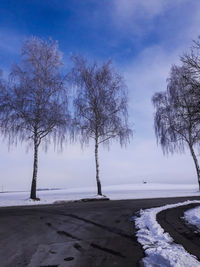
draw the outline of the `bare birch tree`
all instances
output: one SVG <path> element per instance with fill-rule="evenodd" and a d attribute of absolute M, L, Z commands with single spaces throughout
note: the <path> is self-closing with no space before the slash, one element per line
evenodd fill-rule
<path fill-rule="evenodd" d="M 71 77 L 73 82 L 77 88 L 77 93 L 74 101 L 75 115 L 75 123 L 80 131 L 82 143 L 88 143 L 90 139 L 94 139 L 95 149 L 95 155 L 96 175 L 97 189 L 98 195 L 102 195 L 101 183 L 99 173 L 99 167 L 98 150 L 100 144 L 109 145 L 111 140 L 115 139 L 119 141 L 121 145 L 126 144 L 132 133 L 128 125 L 127 98 L 127 90 L 122 77 L 112 67 L 110 62 L 103 63 L 101 67 L 97 63 L 89 64 L 86 60 L 79 56 L 77 56 L 73 58 L 74 66 L 71 73 Z"/>
<path fill-rule="evenodd" d="M 200 189 L 200 170 L 197 158 L 195 151 L 195 147 L 199 146 L 200 136 L 200 121 L 197 119 L 194 104 L 196 101 L 196 96 L 194 93 L 194 78 L 192 74 L 189 69 L 184 66 L 181 67 L 173 66 L 171 70 L 170 78 L 167 81 L 168 85 L 167 87 L 167 91 L 158 93 L 154 95 L 152 100 L 156 110 L 154 119 L 155 133 L 158 141 L 161 145 L 164 153 L 184 152 L 185 146 L 188 146 L 195 164 L 196 171 L 199 185 Z"/>
<path fill-rule="evenodd" d="M 44 140 L 45 148 L 50 142 L 52 138 L 55 143 L 63 141 L 66 130 L 69 125 L 70 118 L 67 107 L 67 94 L 65 84 L 65 79 L 61 74 L 61 67 L 63 66 L 61 54 L 58 50 L 57 43 L 51 40 L 47 41 L 34 37 L 24 42 L 22 50 L 22 64 L 13 66 L 6 92 L 4 95 L 3 100 L 7 107 L 4 113 L 4 120 L 1 121 L 4 136 L 9 136 L 10 143 L 17 140 L 32 142 L 34 149 L 34 155 L 33 172 L 30 199 L 37 199 L 36 194 L 36 190 L 38 167 L 38 150 L 42 140 Z"/>

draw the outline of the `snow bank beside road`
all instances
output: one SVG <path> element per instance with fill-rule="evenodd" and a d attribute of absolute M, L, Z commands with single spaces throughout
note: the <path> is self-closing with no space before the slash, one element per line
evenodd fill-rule
<path fill-rule="evenodd" d="M 200 207 L 197 207 L 186 211 L 185 213 L 184 211 L 184 218 L 188 223 L 193 225 L 197 227 L 199 230 L 200 232 Z"/>
<path fill-rule="evenodd" d="M 185 267 L 199 267 L 200 263 L 194 256 L 190 254 L 180 245 L 173 243 L 173 239 L 168 233 L 164 233 L 164 229 L 160 226 L 156 220 L 156 215 L 160 212 L 167 209 L 185 205 L 193 203 L 200 203 L 200 201 L 186 201 L 186 202 L 169 205 L 163 206 L 164 207 L 153 208 L 145 210 L 141 210 L 139 216 L 135 218 L 135 223 L 138 230 L 136 235 L 137 235 L 138 240 L 143 247 L 145 251 L 146 256 L 143 260 L 143 262 L 146 267 L 160 266 L 167 267 L 165 266 L 178 267 L 178 266 Z"/>

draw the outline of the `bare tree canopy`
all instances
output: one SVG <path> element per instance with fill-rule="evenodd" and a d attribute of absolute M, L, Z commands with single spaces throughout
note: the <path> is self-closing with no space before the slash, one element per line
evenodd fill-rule
<path fill-rule="evenodd" d="M 7 86 L 6 94 L 4 94 L 4 101 L 7 106 L 5 113 L 5 117 L 2 121 L 2 130 L 5 137 L 9 136 L 11 142 L 16 140 L 25 141 L 31 141 L 34 145 L 34 159 L 33 174 L 31 192 L 31 198 L 36 200 L 36 185 L 38 165 L 38 149 L 41 142 L 44 139 L 46 147 L 53 137 L 54 142 L 62 142 L 64 138 L 65 134 L 70 118 L 67 107 L 67 93 L 65 83 L 65 79 L 61 74 L 61 67 L 63 66 L 61 54 L 58 50 L 57 43 L 51 40 L 47 42 L 47 41 L 34 37 L 24 42 L 22 50 L 22 62 L 21 66 L 17 64 L 13 66 L 10 76 L 10 80 Z"/>
<path fill-rule="evenodd" d="M 101 143 L 108 146 L 113 139 L 118 140 L 122 146 L 128 142 L 132 132 L 128 125 L 127 98 L 127 89 L 123 80 L 122 76 L 117 73 L 112 67 L 110 62 L 103 63 L 100 67 L 97 63 L 89 64 L 83 57 L 77 56 L 73 58 L 74 66 L 71 73 L 71 78 L 77 89 L 76 96 L 74 101 L 75 113 L 75 123 L 81 134 L 81 143 L 88 143 L 90 139 L 94 139 L 95 145 L 96 178 L 97 182 L 98 194 L 102 195 L 101 185 L 99 175 L 98 147 Z"/>
<path fill-rule="evenodd" d="M 6 116 L 7 104 L 5 100 L 6 90 L 7 86 L 6 82 L 3 78 L 3 73 L 1 69 L 0 71 L 0 130 L 2 130 L 2 123 L 5 119 Z"/>
<path fill-rule="evenodd" d="M 154 118 L 155 133 L 158 141 L 161 145 L 164 153 L 184 152 L 185 145 L 189 147 L 189 148 L 195 164 L 199 185 L 200 187 L 200 171 L 198 161 L 194 149 L 195 146 L 199 145 L 200 137 L 200 123 L 197 119 L 197 113 L 193 111 L 196 101 L 196 96 L 194 88 L 194 79 L 193 75 L 190 70 L 185 66 L 177 67 L 179 66 L 173 66 L 171 70 L 170 76 L 167 82 L 167 91 L 163 92 L 157 93 L 153 96 L 152 100 L 156 110 Z"/>
<path fill-rule="evenodd" d="M 194 74 L 196 79 L 199 81 L 200 81 L 200 37 L 199 35 L 198 39 L 193 41 L 193 45 L 189 52 L 184 54 L 181 56 L 181 60 L 185 67 L 186 65 L 190 72 Z"/>
<path fill-rule="evenodd" d="M 191 78 L 189 82 L 192 86 L 192 92 L 194 102 L 192 104 L 191 102 L 191 107 L 193 107 L 193 112 L 196 117 L 196 121 L 200 121 L 200 37 L 195 41 L 193 41 L 193 46 L 188 53 L 185 53 L 181 58 L 183 65 L 190 73 L 192 76 L 192 80 Z"/>

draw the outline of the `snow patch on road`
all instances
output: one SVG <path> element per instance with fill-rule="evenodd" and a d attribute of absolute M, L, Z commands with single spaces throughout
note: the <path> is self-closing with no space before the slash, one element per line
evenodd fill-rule
<path fill-rule="evenodd" d="M 168 266 L 173 267 L 196 267 L 200 266 L 200 262 L 196 258 L 196 257 L 190 254 L 180 245 L 174 243 L 172 237 L 168 233 L 164 233 L 164 229 L 160 226 L 156 220 L 156 217 L 158 213 L 164 210 L 194 203 L 200 203 L 200 201 L 195 200 L 193 201 L 188 201 L 180 203 L 162 206 L 162 207 L 148 209 L 140 211 L 139 216 L 134 218 L 135 220 L 136 227 L 138 230 L 136 234 L 139 242 L 143 247 L 145 251 L 146 256 L 143 260 L 144 266 L 149 267 L 153 267 L 157 266 L 164 267 Z"/>
<path fill-rule="evenodd" d="M 187 210 L 188 211 L 184 212 L 184 218 L 188 223 L 193 225 L 197 227 L 200 232 L 200 207 L 195 207 L 195 208 Z"/>

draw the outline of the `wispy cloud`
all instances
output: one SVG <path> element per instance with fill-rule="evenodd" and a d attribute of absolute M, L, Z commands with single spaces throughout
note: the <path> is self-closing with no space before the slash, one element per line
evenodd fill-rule
<path fill-rule="evenodd" d="M 142 17 L 151 18 L 161 13 L 166 8 L 174 2 L 175 1 L 157 0 L 153 0 L 149 1 L 143 0 L 114 0 L 113 3 L 114 7 L 115 15 L 117 15 L 117 18 L 125 22 L 126 21 L 134 19 L 134 20 Z"/>
<path fill-rule="evenodd" d="M 199 14 L 200 4 L 198 0 L 188 1 L 190 0 L 177 0 L 173 1 L 169 0 L 148 0 L 150 1 L 142 0 L 112 0 L 113 8 L 110 14 L 114 25 L 119 31 L 120 29 L 122 35 L 127 34 L 134 37 L 133 41 L 137 42 L 137 39 L 148 35 L 149 34 L 153 35 L 157 34 L 157 38 L 164 39 L 166 43 L 168 38 L 170 42 L 172 37 L 174 42 L 180 38 L 183 42 L 184 35 L 186 32 L 189 33 L 188 29 L 190 28 L 192 33 L 196 32 L 195 25 L 199 25 Z"/>
<path fill-rule="evenodd" d="M 173 8 L 178 8 L 185 3 L 189 3 L 192 1 L 186 0 L 177 0 L 173 1 L 169 0 L 148 0 L 150 1 L 142 0 L 113 0 L 113 4 L 114 10 L 113 17 L 116 21 L 116 23 L 123 23 L 127 22 L 132 21 L 132 23 L 136 22 L 137 20 L 141 21 L 142 19 L 147 20 L 152 19 L 159 15 L 164 15 L 164 13 Z M 130 25 L 125 25 L 128 26 Z"/>
<path fill-rule="evenodd" d="M 143 136 L 146 138 L 154 136 L 153 129 L 153 112 L 154 112 L 151 100 L 152 97 L 155 92 L 165 90 L 166 88 L 166 80 L 169 74 L 170 69 L 171 65 L 179 62 L 179 54 L 181 50 L 177 50 L 173 53 L 169 53 L 168 50 L 164 50 L 162 47 L 154 45 L 145 49 L 136 57 L 125 66 L 123 66 L 123 71 L 127 85 L 129 90 L 130 104 L 130 112 L 131 120 L 134 121 L 134 126 L 136 135 Z"/>

